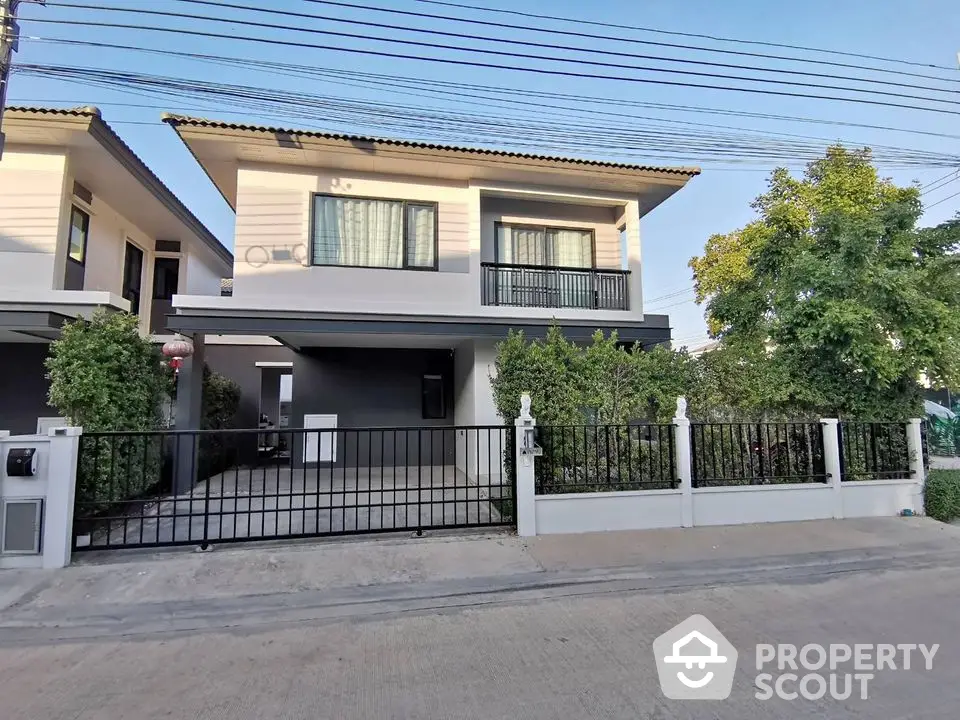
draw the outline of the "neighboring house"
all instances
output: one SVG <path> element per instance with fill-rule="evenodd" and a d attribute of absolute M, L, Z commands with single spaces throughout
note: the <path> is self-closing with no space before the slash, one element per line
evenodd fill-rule
<path fill-rule="evenodd" d="M 172 298 L 177 292 L 192 295 L 219 295 L 221 278 L 232 274 L 233 257 L 103 120 L 95 107 L 72 109 L 8 108 L 2 121 L 7 142 L 0 163 L 0 429 L 21 433 L 36 432 L 39 418 L 57 415 L 46 403 L 48 385 L 43 364 L 50 342 L 58 337 L 62 322 L 79 317 L 89 317 L 97 307 L 138 313 L 142 332 L 162 341 L 168 334 L 165 316 L 172 311 Z"/>
<path fill-rule="evenodd" d="M 270 336 L 280 342 L 289 359 L 265 355 L 260 363 L 261 388 L 279 384 L 272 376 L 293 373 L 289 426 L 303 427 L 319 416 L 339 427 L 438 426 L 503 424 L 493 405 L 490 376 L 494 371 L 495 345 L 513 328 L 539 338 L 556 322 L 570 339 L 587 340 L 597 329 L 618 331 L 621 341 L 651 346 L 671 341 L 667 315 L 645 315 L 642 304 L 640 219 L 699 173 L 697 168 L 648 167 L 232 124 L 190 117 L 164 116 L 237 214 L 232 296 L 207 297 L 181 292 L 174 300 L 173 329 L 198 338 L 211 333 Z M 254 351 L 240 355 L 248 373 L 258 360 Z"/>
<path fill-rule="evenodd" d="M 721 343 L 717 340 L 711 340 L 693 347 L 687 347 L 688 354 L 692 357 L 699 357 L 708 352 L 718 349 Z"/>

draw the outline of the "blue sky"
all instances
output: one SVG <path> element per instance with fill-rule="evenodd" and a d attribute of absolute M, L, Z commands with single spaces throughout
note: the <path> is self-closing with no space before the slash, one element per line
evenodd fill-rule
<path fill-rule="evenodd" d="M 26 5 L 21 6 L 23 42 L 15 61 L 115 69 L 331 95 L 416 103 L 417 99 L 333 84 L 328 80 L 298 77 L 128 51 L 73 47 L 32 38 L 72 38 L 213 55 L 246 57 L 327 68 L 383 73 L 532 90 L 543 90 L 872 124 L 960 135 L 960 117 L 894 108 L 598 80 L 548 77 L 504 70 L 463 68 L 411 60 L 378 58 L 317 49 L 303 49 L 137 31 L 30 22 L 31 18 L 92 20 L 168 26 L 314 42 L 325 42 L 322 37 L 204 22 Z M 759 0 L 689 0 L 679 3 L 596 0 L 588 4 L 571 0 L 474 0 L 472 4 L 672 30 L 810 46 L 955 66 L 960 43 L 960 6 L 949 0 L 920 0 L 909 4 L 896 0 L 814 0 L 788 6 Z M 228 247 L 232 244 L 233 214 L 169 128 L 156 122 L 162 109 L 247 122 L 351 131 L 349 126 L 241 113 L 201 100 L 157 97 L 22 74 L 13 78 L 9 94 L 10 103 L 100 105 L 105 118 Z M 692 287 L 687 259 L 700 252 L 708 235 L 732 230 L 751 220 L 750 200 L 763 191 L 770 166 L 741 169 L 704 164 L 704 174 L 642 221 L 645 298 L 655 298 Z M 905 133 L 657 110 L 643 113 L 661 118 L 710 122 L 866 144 L 883 144 L 960 155 L 960 141 Z M 242 4 L 313 13 L 481 33 L 493 32 L 486 28 L 452 28 L 450 23 L 394 17 L 296 0 L 233 0 Z M 706 341 L 701 309 L 693 304 L 692 291 L 650 304 L 649 311 L 670 313 L 675 337 L 695 345 Z M 307 22 L 187 4 L 173 0 L 113 0 L 111 6 L 254 18 L 273 23 L 296 24 Z M 504 17 L 423 4 L 410 0 L 370 0 L 369 5 L 504 21 Z M 926 183 L 948 173 L 945 168 L 882 171 L 898 182 Z M 925 225 L 944 221 L 960 209 L 959 196 L 933 207 L 924 217 Z M 960 190 L 958 181 L 926 196 L 931 203 Z M 649 48 L 648 52 L 678 57 L 707 58 L 706 54 Z M 684 40 L 626 31 L 623 36 L 676 42 Z M 373 41 L 338 41 L 352 47 L 383 47 Z M 724 58 L 728 61 L 771 66 L 776 61 Z M 760 52 L 804 56 L 802 52 L 752 47 Z M 690 40 L 715 47 L 738 48 L 729 44 Z M 504 37 L 529 37 L 529 33 L 504 31 Z M 132 103 L 156 106 L 135 108 L 110 103 Z M 693 154 L 678 164 L 700 164 Z M 546 22 L 542 25 L 570 29 L 569 25 Z M 928 71 L 949 78 L 950 72 Z"/>

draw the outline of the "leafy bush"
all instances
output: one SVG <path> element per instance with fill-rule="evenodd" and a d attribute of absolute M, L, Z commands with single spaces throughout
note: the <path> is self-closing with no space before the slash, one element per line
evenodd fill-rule
<path fill-rule="evenodd" d="M 931 454 L 942 456 L 956 456 L 960 447 L 960 417 L 946 418 L 928 415 L 926 419 L 927 431 L 927 442 Z"/>
<path fill-rule="evenodd" d="M 236 382 L 212 370 L 205 364 L 203 370 L 202 409 L 201 428 L 205 430 L 228 429 L 232 427 L 240 405 L 241 389 Z M 200 439 L 198 460 L 200 477 L 205 478 L 222 471 L 237 461 L 237 443 L 227 443 L 224 435 L 217 433 L 202 435 Z"/>
<path fill-rule="evenodd" d="M 653 447 L 648 440 L 641 441 L 637 432 L 627 433 L 625 425 L 638 422 L 668 422 L 675 412 L 677 397 L 697 386 L 694 361 L 684 352 L 674 352 L 660 346 L 646 353 L 637 346 L 626 350 L 618 341 L 615 331 L 608 336 L 597 330 L 590 345 L 579 346 L 567 340 L 555 325 L 544 340 L 527 341 L 521 332 L 511 332 L 498 348 L 496 375 L 490 378 L 496 408 L 506 422 L 519 415 L 521 393 L 531 394 L 533 414 L 539 426 L 553 432 L 549 439 L 539 439 L 545 453 L 538 465 L 538 485 L 544 492 L 571 492 L 578 488 L 601 489 L 634 489 L 654 484 L 652 458 L 661 456 L 659 439 Z M 509 433 L 505 452 L 508 469 L 513 451 L 513 435 Z M 587 431 L 583 426 L 619 426 L 601 433 Z M 601 476 L 608 485 L 597 483 Z"/>
<path fill-rule="evenodd" d="M 49 401 L 71 424 L 83 427 L 86 434 L 101 431 L 149 431 L 159 428 L 161 402 L 164 390 L 164 380 L 159 351 L 150 341 L 139 334 L 137 317 L 126 313 L 108 313 L 101 308 L 89 321 L 81 319 L 63 325 L 60 339 L 52 343 L 46 365 L 50 382 Z M 82 453 L 78 470 L 77 502 L 106 505 L 115 500 L 137 497 L 160 481 L 161 449 L 159 443 L 135 437 L 88 437 L 81 440 L 88 451 Z"/>
<path fill-rule="evenodd" d="M 160 418 L 159 412 L 164 386 L 160 352 L 147 338 L 141 337 L 138 330 L 138 317 L 125 313 L 108 313 L 100 308 L 89 322 L 81 319 L 63 325 L 60 339 L 52 343 L 46 365 L 50 382 L 49 402 L 74 425 L 82 426 L 87 431 L 130 430 L 151 430 L 158 427 Z"/>
<path fill-rule="evenodd" d="M 943 522 L 949 522 L 960 517 L 960 470 L 933 470 L 928 475 L 924 490 L 924 510 L 927 515 Z"/>

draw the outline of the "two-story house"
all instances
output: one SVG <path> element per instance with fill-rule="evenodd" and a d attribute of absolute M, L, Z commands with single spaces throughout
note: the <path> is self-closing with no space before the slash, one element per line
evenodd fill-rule
<path fill-rule="evenodd" d="M 513 328 L 538 338 L 556 323 L 570 339 L 586 340 L 598 329 L 618 332 L 621 341 L 649 346 L 670 342 L 668 316 L 645 314 L 642 301 L 640 220 L 699 173 L 698 168 L 641 166 L 242 125 L 180 116 L 165 116 L 237 215 L 232 297 L 205 297 L 183 292 L 176 295 L 170 327 L 199 339 L 211 333 L 271 336 L 287 347 L 289 362 L 264 360 L 262 370 L 292 375 L 291 427 L 458 426 L 500 424 L 490 391 L 496 344 Z M 258 356 L 252 351 L 242 361 L 254 366 Z M 315 448 L 303 458 L 321 461 Z"/>
<path fill-rule="evenodd" d="M 44 367 L 49 343 L 57 338 L 63 321 L 89 316 L 99 307 L 139 314 L 142 332 L 163 340 L 174 294 L 219 295 L 221 279 L 232 274 L 233 256 L 136 155 L 101 117 L 97 107 L 70 109 L 8 108 L 3 119 L 6 144 L 0 164 L 0 428 L 17 433 L 35 432 L 41 419 L 57 414 L 46 402 L 48 387 Z"/>

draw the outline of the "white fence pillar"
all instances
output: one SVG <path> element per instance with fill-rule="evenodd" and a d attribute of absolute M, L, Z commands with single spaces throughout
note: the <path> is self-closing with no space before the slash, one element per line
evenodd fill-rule
<path fill-rule="evenodd" d="M 923 419 L 913 418 L 907 422 L 907 439 L 911 476 L 915 483 L 913 502 L 913 511 L 918 514 L 922 514 L 924 509 L 923 494 L 925 483 L 925 471 L 923 453 L 922 424 Z"/>
<path fill-rule="evenodd" d="M 823 434 L 823 444 L 825 471 L 832 490 L 833 518 L 838 519 L 844 518 L 841 479 L 842 481 L 842 472 L 840 450 L 839 421 L 835 418 L 822 418 L 820 422 Z"/>
<path fill-rule="evenodd" d="M 79 446 L 82 427 L 61 427 L 48 430 L 49 452 L 42 553 L 42 566 L 47 569 L 67 567 L 71 561 L 74 509 Z"/>
<path fill-rule="evenodd" d="M 693 513 L 691 439 L 690 434 L 690 422 L 686 415 L 686 399 L 678 396 L 676 415 L 673 420 L 673 430 L 675 437 L 675 457 L 677 476 L 680 489 L 682 493 L 681 500 L 681 527 L 692 527 L 694 523 Z"/>
<path fill-rule="evenodd" d="M 535 431 L 536 421 L 530 414 L 531 397 L 525 393 L 521 396 L 521 414 L 515 421 L 515 438 L 516 506 L 517 532 L 520 537 L 536 536 L 535 483 L 535 467 L 533 435 Z"/>

